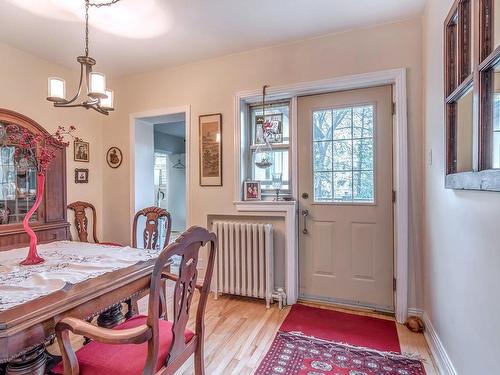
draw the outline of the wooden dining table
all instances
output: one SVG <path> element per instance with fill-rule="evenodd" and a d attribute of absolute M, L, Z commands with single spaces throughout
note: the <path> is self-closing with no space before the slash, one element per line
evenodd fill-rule
<path fill-rule="evenodd" d="M 23 251 L 14 250 L 0 253 L 0 374 L 4 371 L 7 375 L 31 374 L 40 375 L 46 373 L 47 356 L 45 352 L 45 344 L 54 338 L 56 324 L 62 319 L 69 316 L 84 319 L 90 319 L 107 311 L 117 311 L 122 302 L 142 293 L 149 288 L 150 278 L 156 258 L 160 251 L 135 249 L 127 247 L 120 248 L 93 244 L 83 244 L 75 246 L 75 242 L 63 241 L 40 246 L 40 255 L 47 259 L 45 263 L 29 269 L 17 265 L 18 258 L 23 255 Z M 121 317 L 114 313 L 114 318 L 120 319 Z M 111 325 L 117 322 L 104 322 Z"/>

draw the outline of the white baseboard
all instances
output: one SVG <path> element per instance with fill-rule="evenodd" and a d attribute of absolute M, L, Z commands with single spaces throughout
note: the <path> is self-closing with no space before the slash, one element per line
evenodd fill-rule
<path fill-rule="evenodd" d="M 458 375 L 458 374 L 453 365 L 436 331 L 433 326 L 431 321 L 427 313 L 423 312 L 422 316 L 425 326 L 424 335 L 428 344 L 435 362 L 438 368 L 439 373 L 443 375 Z"/>
<path fill-rule="evenodd" d="M 454 367 L 427 313 L 419 308 L 408 308 L 408 316 L 419 316 L 424 322 L 425 327 L 424 336 L 431 352 L 433 358 L 438 370 L 441 375 L 457 375 L 457 372 Z"/>
<path fill-rule="evenodd" d="M 423 316 L 423 310 L 419 308 L 415 308 L 413 307 L 408 309 L 408 316 L 416 316 L 422 318 Z"/>

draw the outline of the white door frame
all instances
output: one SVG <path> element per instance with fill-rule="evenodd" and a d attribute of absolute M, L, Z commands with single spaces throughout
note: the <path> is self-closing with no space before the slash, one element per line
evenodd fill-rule
<path fill-rule="evenodd" d="M 269 100 L 288 98 L 292 98 L 292 167 L 292 190 L 296 200 L 298 196 L 297 160 L 296 134 L 297 128 L 297 114 L 296 97 L 307 95 L 364 88 L 392 84 L 395 107 L 393 136 L 394 140 L 394 161 L 393 165 L 394 187 L 397 197 L 394 207 L 394 241 L 395 275 L 397 286 L 395 297 L 395 310 L 396 320 L 402 324 L 408 317 L 408 203 L 408 149 L 406 68 L 388 70 L 308 82 L 286 85 L 269 87 L 267 91 Z M 242 171 L 243 164 L 241 156 L 243 151 L 242 138 L 242 112 L 247 104 L 261 101 L 261 89 L 236 93 L 235 99 L 235 137 L 234 142 L 235 154 L 240 165 L 236 165 L 234 183 L 235 201 L 241 201 Z M 289 269 L 298 270 L 298 264 L 288 265 Z M 297 256 L 287 258 L 297 262 Z M 297 249 L 287 249 L 287 251 L 293 251 L 297 253 Z M 298 273 L 296 277 L 298 283 Z"/>
<path fill-rule="evenodd" d="M 189 198 L 190 184 L 190 167 L 191 123 L 190 119 L 191 115 L 191 106 L 189 105 L 165 108 L 133 113 L 129 114 L 129 127 L 130 149 L 130 228 L 132 228 L 134 215 L 135 215 L 135 134 L 136 120 L 141 118 L 159 116 L 181 113 L 185 113 L 186 151 L 185 149 L 186 183 L 186 226 L 190 227 L 190 202 Z"/>

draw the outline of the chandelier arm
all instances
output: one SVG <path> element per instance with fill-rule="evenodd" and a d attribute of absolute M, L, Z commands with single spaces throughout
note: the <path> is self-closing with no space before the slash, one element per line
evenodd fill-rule
<path fill-rule="evenodd" d="M 80 72 L 80 76 L 78 88 L 77 92 L 74 97 L 64 102 L 63 104 L 70 104 L 76 101 L 76 100 L 81 94 L 83 79 L 83 63 L 81 63 Z"/>
<path fill-rule="evenodd" d="M 88 104 L 84 102 L 83 103 L 77 104 L 70 104 L 58 103 L 54 103 L 54 106 L 60 108 L 71 108 L 82 107 L 88 109 L 93 109 L 98 112 L 105 115 L 109 115 L 109 111 L 102 109 L 99 105 L 94 103 L 92 104 Z"/>
<path fill-rule="evenodd" d="M 94 106 L 89 107 L 100 113 L 105 115 L 109 115 L 109 111 L 103 109 L 98 105 Z"/>

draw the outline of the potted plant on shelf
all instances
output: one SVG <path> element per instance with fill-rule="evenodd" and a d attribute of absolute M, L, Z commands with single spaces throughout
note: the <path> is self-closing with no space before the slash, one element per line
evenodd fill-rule
<path fill-rule="evenodd" d="M 46 174 L 52 161 L 56 155 L 52 145 L 57 144 L 67 147 L 70 143 L 64 140 L 65 136 L 69 136 L 76 140 L 80 140 L 72 134 L 77 130 L 74 126 L 70 126 L 67 130 L 64 126 L 59 126 L 54 134 L 34 134 L 26 129 L 15 126 L 9 128 L 9 141 L 16 146 L 15 155 L 19 160 L 24 160 L 35 169 L 37 174 L 36 193 L 35 202 L 23 219 L 23 227 L 30 238 L 29 252 L 27 258 L 19 264 L 24 265 L 34 265 L 44 262 L 44 258 L 40 257 L 37 251 L 37 238 L 36 234 L 29 225 L 29 221 L 40 205 L 43 198 Z"/>

